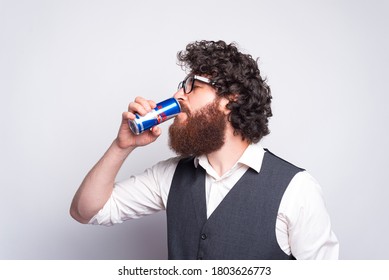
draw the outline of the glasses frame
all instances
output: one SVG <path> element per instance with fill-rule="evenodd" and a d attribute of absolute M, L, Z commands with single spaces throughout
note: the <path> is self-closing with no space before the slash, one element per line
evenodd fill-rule
<path fill-rule="evenodd" d="M 180 82 L 178 86 L 178 90 L 181 90 L 179 89 L 183 88 L 185 94 L 190 94 L 192 91 L 194 86 L 194 82 L 197 80 L 201 82 L 206 83 L 212 86 L 213 86 L 217 83 L 208 78 L 197 75 L 188 75 L 184 80 Z M 193 78 L 190 87 L 190 89 L 187 93 L 187 82 L 189 78 Z"/>

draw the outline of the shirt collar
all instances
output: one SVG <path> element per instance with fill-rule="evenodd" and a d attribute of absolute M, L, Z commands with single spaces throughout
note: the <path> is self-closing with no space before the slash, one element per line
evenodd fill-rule
<path fill-rule="evenodd" d="M 263 158 L 265 151 L 260 143 L 251 143 L 246 149 L 242 155 L 237 162 L 237 164 L 241 164 L 245 165 L 259 173 L 262 165 Z M 194 160 L 194 166 L 197 168 L 199 164 L 202 166 L 209 165 L 206 155 L 200 155 L 202 156 L 195 157 Z"/>

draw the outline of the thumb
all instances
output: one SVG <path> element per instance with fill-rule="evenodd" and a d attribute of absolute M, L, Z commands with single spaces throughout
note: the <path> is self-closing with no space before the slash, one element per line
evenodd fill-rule
<path fill-rule="evenodd" d="M 162 131 L 160 127 L 158 126 L 156 126 L 151 129 L 152 136 L 156 139 L 161 135 Z"/>

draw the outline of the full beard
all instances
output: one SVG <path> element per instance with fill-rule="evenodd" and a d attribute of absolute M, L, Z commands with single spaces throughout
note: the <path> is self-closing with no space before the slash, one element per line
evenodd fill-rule
<path fill-rule="evenodd" d="M 226 117 L 224 113 L 221 110 L 220 112 L 218 98 L 212 103 L 192 114 L 187 113 L 188 115 L 186 122 L 180 123 L 176 118 L 173 124 L 169 128 L 169 147 L 179 155 L 187 157 L 188 156 L 199 156 L 208 154 L 218 150 L 223 146 L 225 141 Z"/>

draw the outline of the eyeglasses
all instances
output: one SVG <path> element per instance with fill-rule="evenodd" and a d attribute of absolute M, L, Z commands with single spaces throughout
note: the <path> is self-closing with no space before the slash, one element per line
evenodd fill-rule
<path fill-rule="evenodd" d="M 179 89 L 183 88 L 185 94 L 189 94 L 193 89 L 195 80 L 196 80 L 212 85 L 210 86 L 214 86 L 216 83 L 210 79 L 208 79 L 208 78 L 196 75 L 190 75 L 192 76 L 188 76 L 184 81 L 180 82 L 178 86 L 178 90 L 181 90 Z"/>

